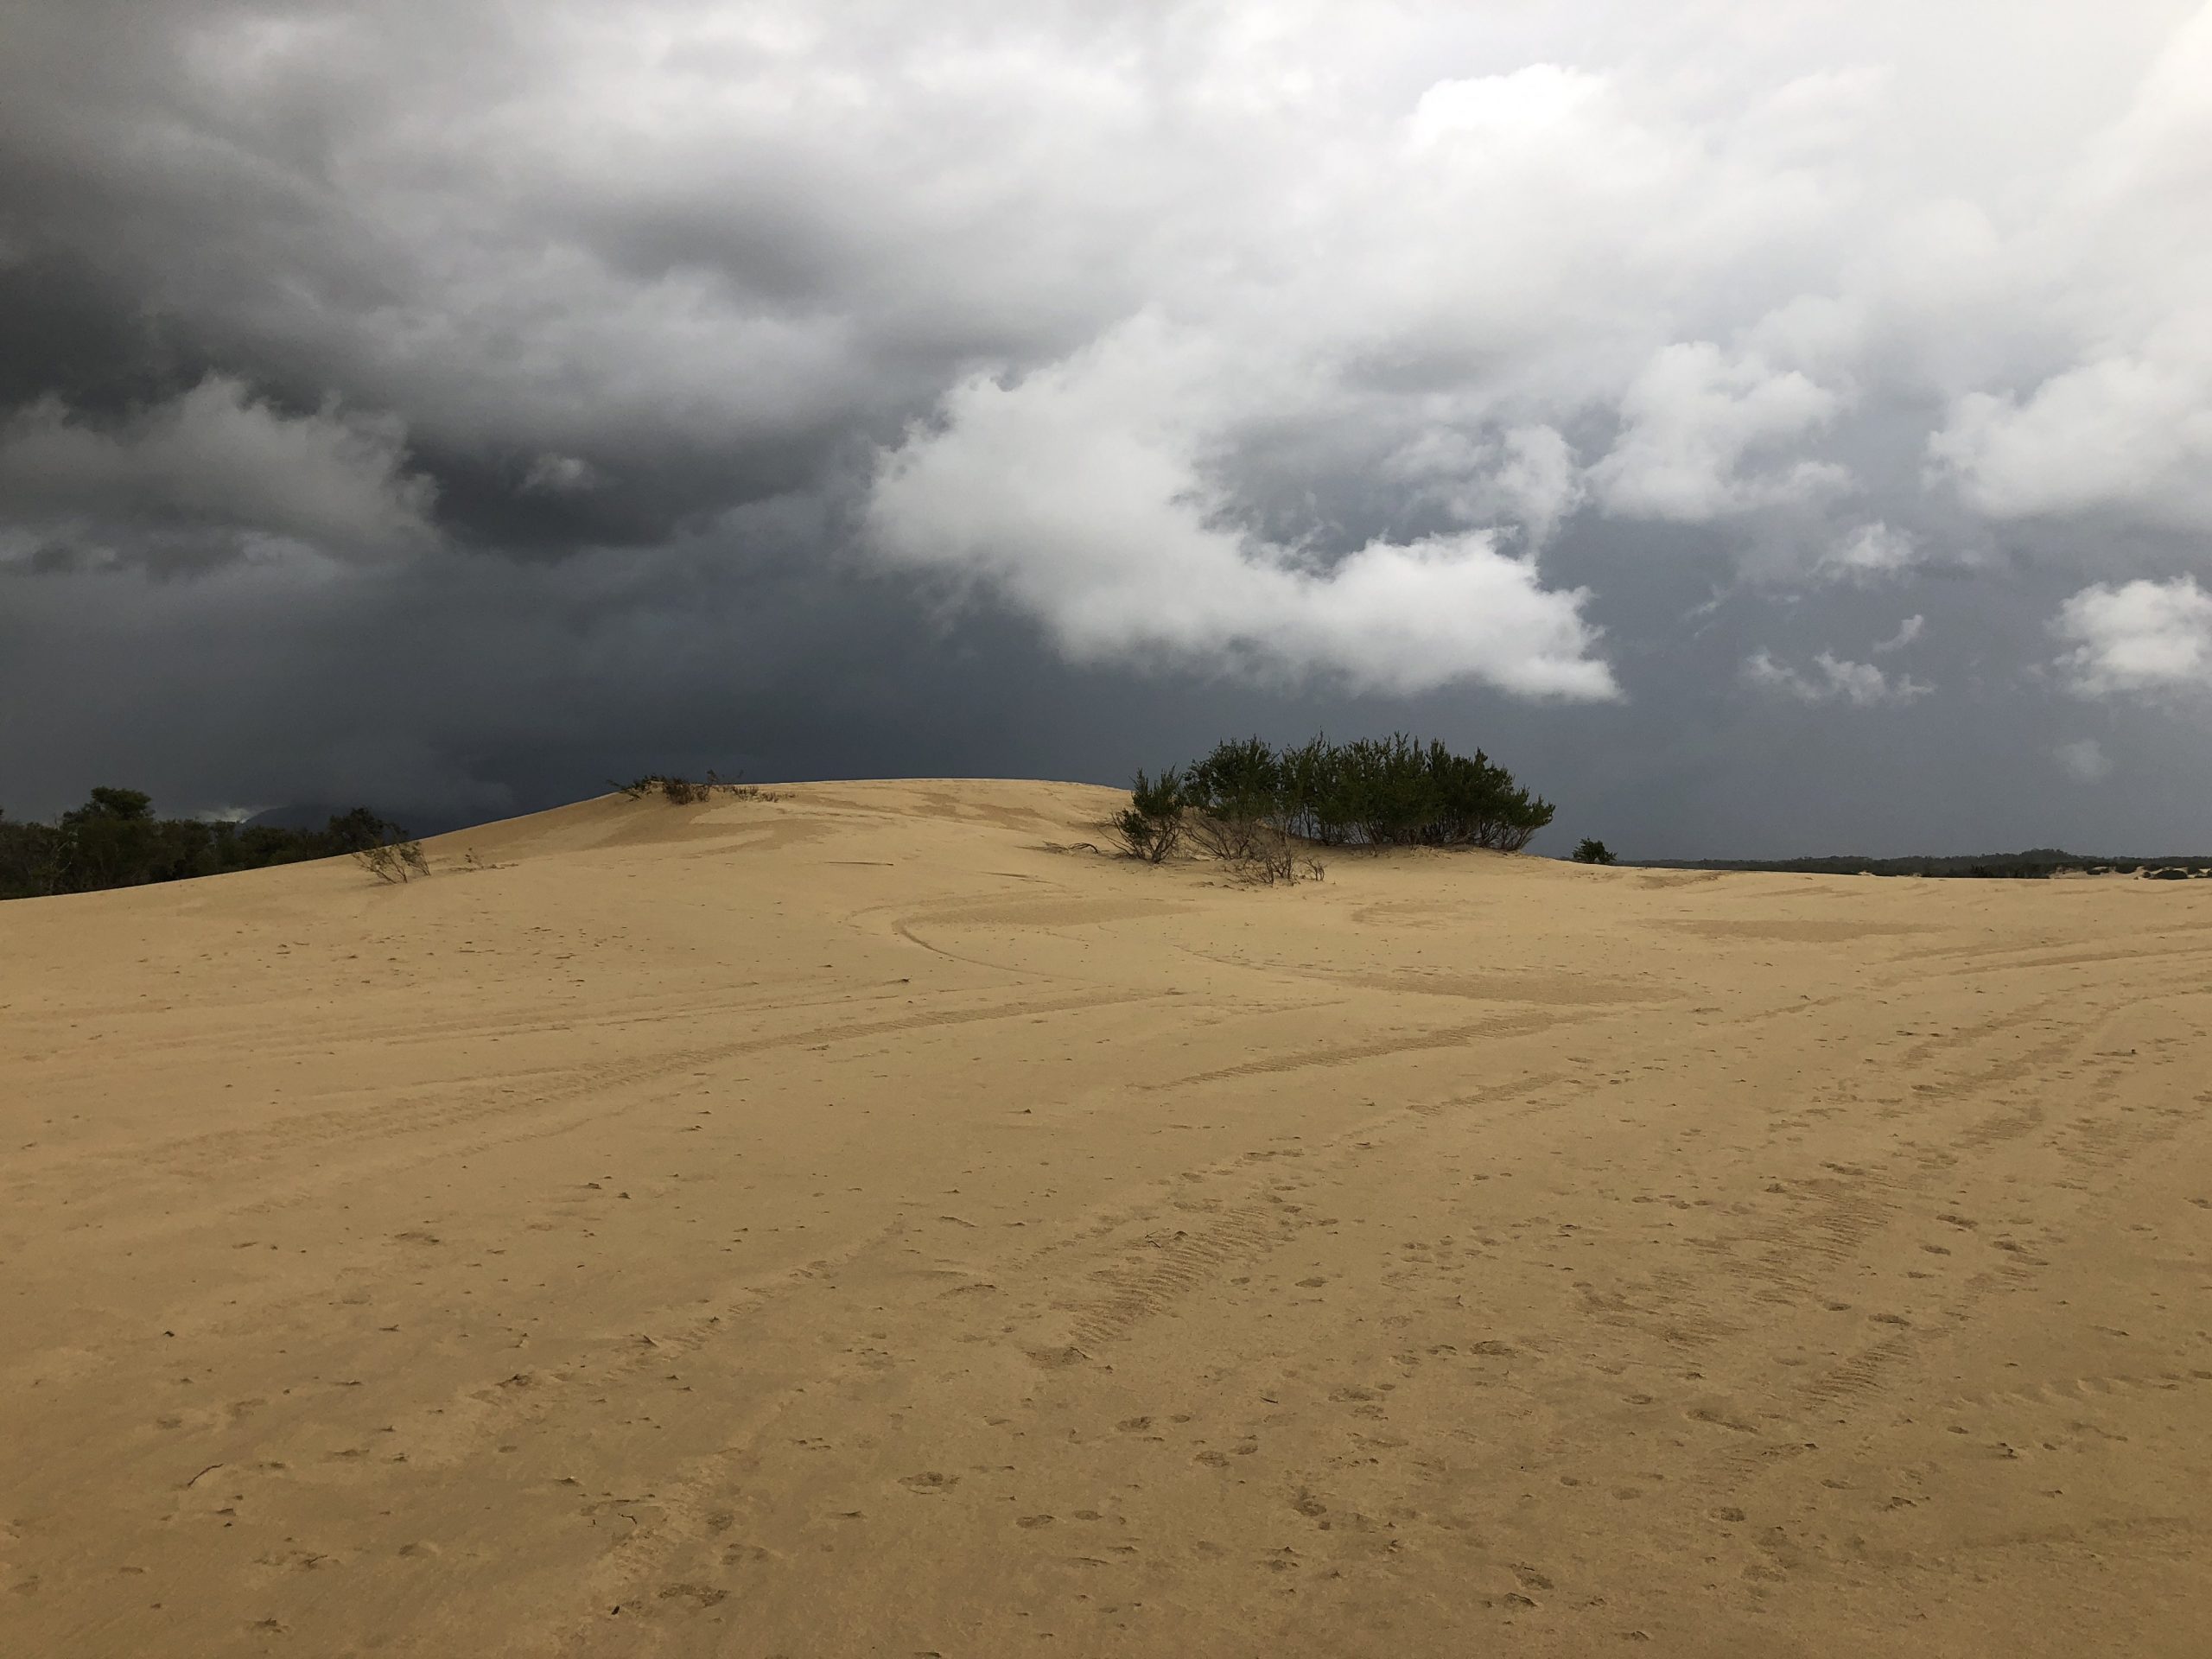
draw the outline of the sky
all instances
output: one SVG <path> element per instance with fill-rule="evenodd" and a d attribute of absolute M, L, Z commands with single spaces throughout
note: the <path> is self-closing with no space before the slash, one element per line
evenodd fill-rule
<path fill-rule="evenodd" d="M 709 3 L 707 0 L 390 0 L 385 4 L 0 1 L 0 810 L 44 817 L 103 783 L 145 789 L 176 814 L 357 801 L 435 823 L 531 810 L 653 769 L 783 778 L 1028 775 L 1116 783 L 1231 736 L 1412 731 L 1489 752 L 1560 808 L 1540 852 L 1597 835 L 1625 857 L 2212 849 L 2212 5 L 2161 0 L 1389 3 Z"/>

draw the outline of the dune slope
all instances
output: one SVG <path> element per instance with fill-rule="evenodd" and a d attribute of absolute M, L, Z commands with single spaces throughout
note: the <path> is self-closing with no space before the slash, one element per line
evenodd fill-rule
<path fill-rule="evenodd" d="M 1949 883 L 1588 870 L 1491 855 L 1338 859 L 1324 884 L 1260 892 L 1073 852 L 1112 798 L 1075 785 L 919 783 L 805 786 L 775 802 L 593 803 L 433 842 L 431 879 L 385 888 L 343 862 L 0 909 L 0 1647 L 22 1655 L 1581 1655 L 1613 1649 L 1681 1655 L 2200 1653 L 2212 1619 L 2212 891 L 2180 882 Z"/>

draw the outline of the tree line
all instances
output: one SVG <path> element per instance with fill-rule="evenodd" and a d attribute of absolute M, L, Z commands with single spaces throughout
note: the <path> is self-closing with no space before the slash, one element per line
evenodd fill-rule
<path fill-rule="evenodd" d="M 0 812 L 0 899 L 34 897 L 143 885 L 369 851 L 404 843 L 404 831 L 363 806 L 331 817 L 320 830 L 156 817 L 149 795 L 131 789 L 94 788 L 84 804 L 64 813 L 52 823 L 10 819 Z"/>
<path fill-rule="evenodd" d="M 2202 855 L 2150 857 L 2088 855 L 2046 847 L 2018 852 L 1954 855 L 1913 855 L 1887 858 L 1832 855 L 1777 860 L 1664 861 L 1665 868 L 1747 872 L 2002 880 L 2044 879 L 2061 874 L 2120 874 L 2177 879 L 2212 873 L 2212 856 Z"/>

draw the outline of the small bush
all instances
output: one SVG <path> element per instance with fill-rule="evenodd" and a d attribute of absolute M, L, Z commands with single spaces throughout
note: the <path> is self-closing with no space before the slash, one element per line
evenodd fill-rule
<path fill-rule="evenodd" d="M 637 800 L 657 793 L 673 804 L 691 804 L 707 801 L 713 791 L 713 784 L 698 782 L 674 775 L 648 774 L 616 787 L 627 799 Z"/>
<path fill-rule="evenodd" d="M 710 769 L 708 774 L 709 785 L 713 789 L 721 791 L 733 798 L 749 801 L 772 802 L 781 800 L 783 796 L 760 785 L 743 781 L 741 775 L 736 779 L 724 779 Z"/>
<path fill-rule="evenodd" d="M 1197 815 L 1190 825 L 1192 840 L 1205 855 L 1226 866 L 1236 879 L 1258 885 L 1291 884 L 1301 878 L 1319 879 L 1324 872 L 1320 862 L 1304 855 L 1305 842 L 1262 817 L 1237 814 L 1230 816 Z"/>
<path fill-rule="evenodd" d="M 359 849 L 352 855 L 357 863 L 384 882 L 403 884 L 416 876 L 426 876 L 429 873 L 427 860 L 418 842 L 409 840 L 375 844 Z"/>
<path fill-rule="evenodd" d="M 1173 855 L 1182 843 L 1184 830 L 1182 780 L 1179 770 L 1170 767 L 1154 779 L 1139 771 L 1132 785 L 1132 804 L 1111 819 L 1109 830 L 1126 854 L 1157 866 Z"/>
<path fill-rule="evenodd" d="M 674 804 L 685 805 L 707 802 L 718 791 L 735 798 L 759 801 L 774 801 L 782 798 L 758 785 L 721 779 L 710 769 L 704 783 L 674 775 L 646 774 L 626 785 L 611 783 L 610 786 L 629 800 L 637 800 L 657 794 Z"/>
<path fill-rule="evenodd" d="M 1261 886 L 1291 885 L 1300 880 L 1320 880 L 1325 872 L 1321 862 L 1305 855 L 1302 842 L 1287 833 L 1263 823 L 1240 838 L 1241 849 L 1225 859 L 1230 869 L 1241 880 Z"/>
<path fill-rule="evenodd" d="M 1578 843 L 1572 855 L 1573 861 L 1592 865 L 1613 865 L 1618 861 L 1602 841 L 1592 838 L 1585 838 Z"/>

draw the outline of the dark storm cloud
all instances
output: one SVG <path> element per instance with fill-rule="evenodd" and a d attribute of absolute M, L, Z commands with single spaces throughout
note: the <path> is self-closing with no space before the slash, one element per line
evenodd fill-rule
<path fill-rule="evenodd" d="M 1116 778 L 1232 728 L 1417 725 L 1499 751 L 1571 806 L 1561 824 L 1651 852 L 2190 839 L 2209 765 L 2193 717 L 2212 690 L 2212 324 L 2203 157 L 2212 150 L 2212 12 L 2176 3 L 2080 24 L 2010 7 L 1861 7 L 1847 20 L 1606 5 L 1459 12 L 1282 7 L 534 6 L 185 3 L 156 8 L 10 5 L 0 120 L 0 801 L 50 810 L 93 781 L 143 781 L 181 809 L 364 793 L 479 812 L 539 804 L 647 764 L 745 766 L 761 774 L 957 770 Z"/>

